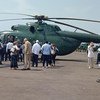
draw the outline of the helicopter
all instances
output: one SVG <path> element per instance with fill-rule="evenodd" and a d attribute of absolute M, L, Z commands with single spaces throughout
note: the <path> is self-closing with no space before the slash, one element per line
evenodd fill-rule
<path fill-rule="evenodd" d="M 17 14 L 21 15 L 28 16 L 28 18 L 22 18 L 10 19 L 6 19 L 0 20 L 0 21 L 4 21 L 21 20 L 38 20 L 35 22 L 29 22 L 24 25 L 19 25 L 21 24 L 11 26 L 11 30 L 7 31 L 4 31 L 0 32 L 0 38 L 2 41 L 3 42 L 11 40 L 12 41 L 18 40 L 23 41 L 24 38 L 26 38 L 32 43 L 34 43 L 35 40 L 39 40 L 41 44 L 46 43 L 44 42 L 49 41 L 51 43 L 57 44 L 56 45 L 59 51 L 57 54 L 60 55 L 65 55 L 69 54 L 73 52 L 79 47 L 82 42 L 91 42 L 100 43 L 100 35 L 96 34 L 92 32 L 76 26 L 74 26 L 57 20 L 69 20 L 86 21 L 91 22 L 100 23 L 100 21 L 94 20 L 85 19 L 71 18 L 50 18 L 46 16 L 42 15 L 38 16 L 38 15 L 33 16 L 33 15 L 24 14 L 16 13 L 7 13 L 10 14 Z M 84 33 L 74 31 L 74 32 L 69 31 L 65 31 L 61 30 L 61 28 L 57 25 L 52 25 L 45 22 L 52 22 L 57 24 L 66 26 L 80 30 L 84 32 Z"/>

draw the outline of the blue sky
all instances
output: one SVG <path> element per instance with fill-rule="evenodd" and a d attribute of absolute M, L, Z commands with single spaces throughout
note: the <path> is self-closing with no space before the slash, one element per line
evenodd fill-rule
<path fill-rule="evenodd" d="M 0 13 L 7 13 L 5 12 L 14 13 L 21 13 L 37 15 L 45 15 L 49 17 L 69 17 L 84 18 L 89 19 L 100 20 L 100 0 L 0 0 Z M 82 28 L 84 28 L 96 33 L 100 33 L 100 24 L 96 23 L 79 22 L 77 21 L 65 21 L 63 22 L 78 26 Z M 32 22 L 30 21 L 8 21 L 4 22 L 0 22 L 0 31 L 6 30 L 10 30 L 10 28 L 12 25 L 21 24 L 25 24 L 27 22 Z M 0 14 L 0 19 L 15 18 L 21 18 L 25 16 L 13 15 L 6 15 Z M 67 30 L 74 31 L 75 29 L 70 28 L 59 25 L 62 29 L 63 30 Z M 51 23 L 54 24 L 56 23 Z"/>

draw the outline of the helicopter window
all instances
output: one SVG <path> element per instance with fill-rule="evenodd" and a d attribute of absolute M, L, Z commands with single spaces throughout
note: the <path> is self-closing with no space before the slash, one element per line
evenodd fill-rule
<path fill-rule="evenodd" d="M 14 25 L 13 27 L 12 25 L 11 29 L 13 30 L 17 30 Z"/>
<path fill-rule="evenodd" d="M 35 31 L 35 29 L 32 25 L 30 28 L 30 32 L 34 33 Z"/>
<path fill-rule="evenodd" d="M 61 31 L 61 29 L 57 26 L 55 26 L 56 31 Z"/>

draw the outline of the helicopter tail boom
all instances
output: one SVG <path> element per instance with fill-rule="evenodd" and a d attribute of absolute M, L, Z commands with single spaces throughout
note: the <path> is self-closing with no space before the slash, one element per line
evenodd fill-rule
<path fill-rule="evenodd" d="M 100 35 L 96 34 L 92 34 L 80 33 L 75 32 L 63 31 L 59 31 L 58 34 L 62 34 L 63 36 L 76 39 L 82 42 L 91 42 L 91 41 L 96 43 L 100 43 Z"/>

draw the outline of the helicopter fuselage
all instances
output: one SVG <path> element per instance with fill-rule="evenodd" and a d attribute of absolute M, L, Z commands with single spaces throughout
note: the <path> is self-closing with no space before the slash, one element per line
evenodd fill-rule
<path fill-rule="evenodd" d="M 37 23 L 27 23 L 27 25 L 15 25 L 11 27 L 12 31 L 6 31 L 2 32 L 3 36 L 2 34 L 1 36 L 3 40 L 4 41 L 8 41 L 10 36 L 14 42 L 14 40 L 17 40 L 23 41 L 24 38 L 28 38 L 29 42 L 30 40 L 32 44 L 38 39 L 39 40 L 41 45 L 47 41 L 51 43 L 56 44 L 56 45 L 58 49 L 59 50 L 58 55 L 66 55 L 71 53 L 77 49 L 81 42 L 82 41 L 80 41 L 76 39 L 67 37 L 65 33 L 65 36 L 62 36 L 62 34 L 58 34 L 59 30 L 60 32 L 61 30 L 58 26 L 54 25 L 49 25 L 45 23 L 41 23 L 35 22 Z"/>
<path fill-rule="evenodd" d="M 8 41 L 11 39 L 12 39 L 12 41 L 18 40 L 23 41 L 24 38 L 26 38 L 30 41 L 31 41 L 32 45 L 36 40 L 39 40 L 41 45 L 45 43 L 47 41 L 56 45 L 58 49 L 59 50 L 58 55 L 66 55 L 71 53 L 77 49 L 81 43 L 82 42 L 92 42 L 90 41 L 97 43 L 99 43 L 100 41 L 100 36 L 98 35 L 92 34 L 88 34 L 75 32 L 63 31 L 56 25 L 52 25 L 45 23 L 40 22 L 37 22 L 33 23 L 28 23 L 25 25 L 15 25 L 11 27 L 12 31 L 5 31 L 0 33 L 0 36 L 3 42 Z"/>

